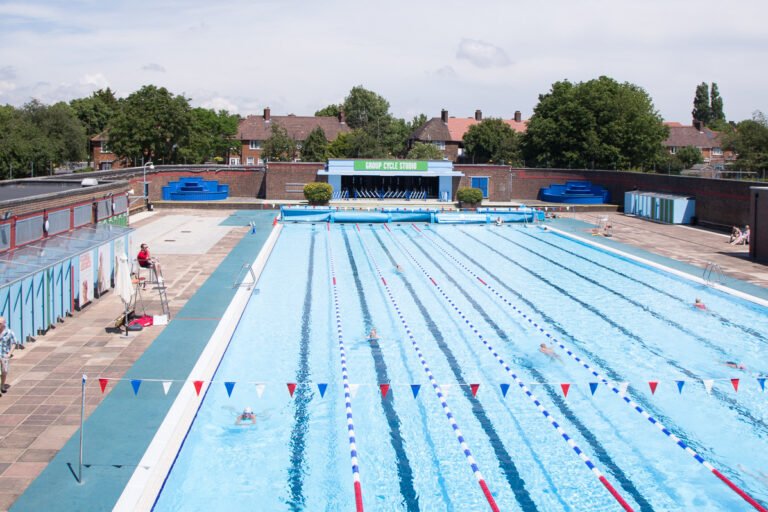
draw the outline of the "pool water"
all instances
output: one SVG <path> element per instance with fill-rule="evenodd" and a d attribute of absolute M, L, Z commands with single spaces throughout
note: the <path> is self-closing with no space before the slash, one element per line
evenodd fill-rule
<path fill-rule="evenodd" d="M 768 504 L 768 397 L 758 384 L 768 366 L 768 316 L 765 308 L 592 247 L 554 232 L 517 226 L 333 225 L 286 224 L 155 505 L 155 510 L 355 510 L 355 494 L 342 373 L 342 347 L 350 386 L 352 421 L 363 505 L 370 510 L 490 510 L 489 500 L 477 482 L 479 473 L 501 510 L 620 510 L 619 503 L 509 374 L 513 373 L 634 510 L 748 510 L 751 506 L 608 388 L 630 383 L 626 395 L 757 501 Z M 443 406 L 430 381 L 425 366 L 432 374 L 479 471 L 475 475 Z M 235 425 L 236 415 L 246 407 L 255 409 L 257 424 Z M 557 358 L 538 351 L 540 343 L 552 344 Z M 580 363 L 585 363 L 610 383 L 589 386 L 600 381 Z M 696 296 L 709 306 L 707 312 L 691 307 Z M 725 361 L 744 362 L 746 370 L 729 368 Z M 379 342 L 366 340 L 372 327 L 378 332 Z M 562 342 L 581 362 L 559 348 Z M 224 382 L 235 382 L 230 397 Z M 333 288 L 340 314 L 338 330 Z M 740 379 L 737 392 L 730 379 Z M 385 397 L 380 384 L 390 384 Z M 561 384 L 571 384 L 566 397 Z M 702 383 L 713 380 L 710 392 Z"/>

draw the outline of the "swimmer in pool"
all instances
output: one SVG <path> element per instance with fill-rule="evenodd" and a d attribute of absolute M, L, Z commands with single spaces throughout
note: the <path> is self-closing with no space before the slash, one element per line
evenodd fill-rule
<path fill-rule="evenodd" d="M 375 328 L 372 328 L 368 337 L 369 340 L 378 340 L 379 338 Z"/>
<path fill-rule="evenodd" d="M 395 270 L 397 271 L 395 272 L 401 273 L 403 272 L 403 268 L 400 264 L 396 264 Z"/>
<path fill-rule="evenodd" d="M 723 364 L 731 368 L 741 370 L 746 370 L 746 366 L 743 363 L 731 361 L 727 361 L 723 363 Z"/>
<path fill-rule="evenodd" d="M 544 354 L 554 359 L 560 359 L 559 355 L 555 353 L 554 349 L 550 346 L 548 346 L 544 343 L 541 343 L 540 346 L 539 351 Z"/>
<path fill-rule="evenodd" d="M 700 298 L 696 298 L 694 303 L 694 307 L 700 310 L 707 310 L 707 306 L 704 304 Z"/>
<path fill-rule="evenodd" d="M 242 412 L 238 416 L 235 423 L 236 425 L 240 425 L 246 422 L 250 421 L 251 425 L 256 423 L 256 418 L 251 407 L 245 407 Z"/>

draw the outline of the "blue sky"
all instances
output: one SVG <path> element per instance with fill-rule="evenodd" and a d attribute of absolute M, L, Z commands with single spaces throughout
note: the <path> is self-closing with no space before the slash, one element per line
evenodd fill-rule
<path fill-rule="evenodd" d="M 480 108 L 486 116 L 511 118 L 516 109 L 529 117 L 538 99 L 556 80 L 582 81 L 605 75 L 644 87 L 665 119 L 689 123 L 695 86 L 702 81 L 718 83 L 729 120 L 748 119 L 756 109 L 768 113 L 768 32 L 764 26 L 768 11 L 765 0 L 742 0 L 732 3 L 707 0 L 551 0 L 405 1 L 329 0 L 113 1 L 21 2 L 0 0 L 0 104 L 22 105 L 33 97 L 47 103 L 81 97 L 107 85 L 124 97 L 146 84 L 154 84 L 191 98 L 193 105 L 225 109 L 245 115 L 259 113 L 268 105 L 274 114 L 310 115 L 327 104 L 340 102 L 352 87 L 359 84 L 388 98 L 394 115 L 408 118 L 422 112 L 433 118 L 445 107 L 452 116 L 467 117 Z"/>

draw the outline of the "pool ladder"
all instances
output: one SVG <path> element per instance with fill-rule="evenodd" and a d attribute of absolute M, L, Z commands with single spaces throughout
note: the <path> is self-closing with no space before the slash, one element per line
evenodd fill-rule
<path fill-rule="evenodd" d="M 256 276 L 250 263 L 243 263 L 243 264 L 236 275 L 232 285 L 232 289 L 244 286 L 250 290 L 256 283 Z M 249 284 L 245 279 L 248 273 L 249 275 L 250 273 L 252 281 Z"/>
<path fill-rule="evenodd" d="M 716 283 L 718 284 L 722 284 L 725 276 L 723 271 L 719 264 L 712 262 L 708 262 L 704 270 L 702 277 L 706 284 L 711 286 Z"/>

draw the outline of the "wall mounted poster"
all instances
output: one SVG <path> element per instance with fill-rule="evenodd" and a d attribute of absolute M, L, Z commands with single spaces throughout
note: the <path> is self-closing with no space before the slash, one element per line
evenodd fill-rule
<path fill-rule="evenodd" d="M 99 296 L 109 290 L 110 286 L 111 267 L 110 254 L 110 247 L 108 242 L 98 248 L 97 277 L 97 285 Z"/>
<path fill-rule="evenodd" d="M 80 309 L 92 300 L 93 282 L 93 271 L 92 252 L 89 251 L 80 255 L 79 260 L 79 290 L 78 288 L 79 298 L 78 302 Z"/>

